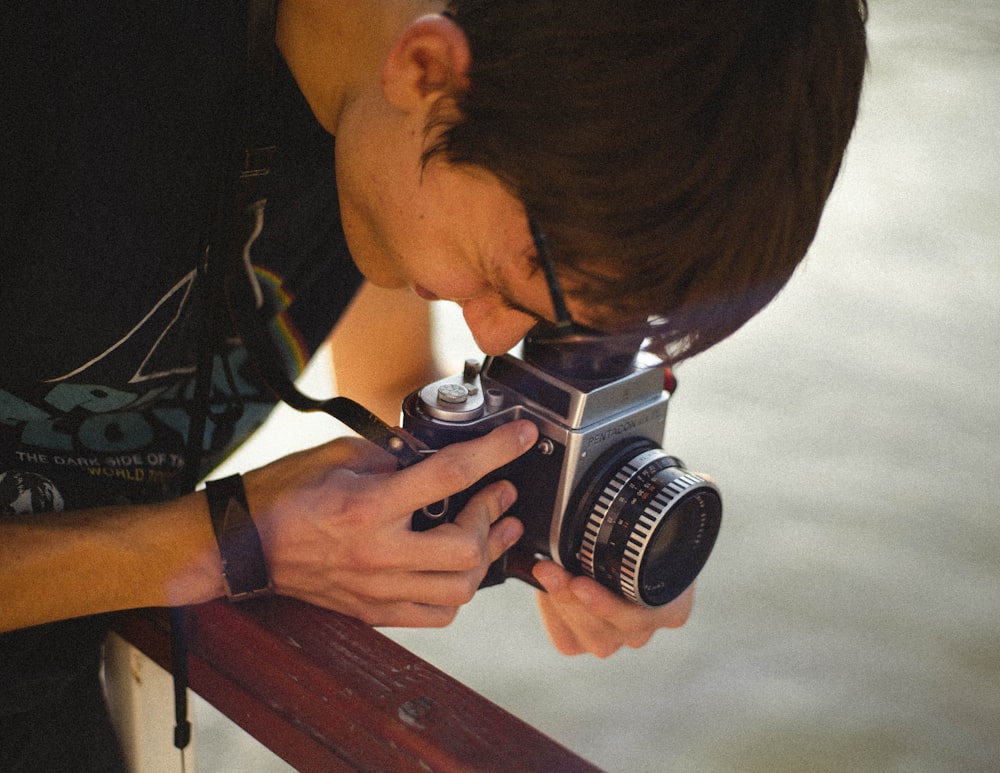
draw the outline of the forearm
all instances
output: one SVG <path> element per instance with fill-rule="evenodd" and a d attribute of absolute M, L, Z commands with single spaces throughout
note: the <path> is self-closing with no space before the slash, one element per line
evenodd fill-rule
<path fill-rule="evenodd" d="M 507 464 L 535 443 L 538 430 L 529 422 L 509 422 L 485 436 L 445 448 L 419 464 L 397 471 L 393 457 L 369 442 L 347 437 L 279 459 L 244 476 L 247 501 L 260 537 L 274 591 L 381 625 L 423 626 L 447 624 L 474 593 L 489 566 L 520 537 L 521 527 L 515 519 L 499 520 L 517 495 L 510 483 L 498 482 L 479 490 L 453 522 L 423 533 L 410 528 L 413 511 L 471 486 L 494 470 Z M 222 567 L 204 493 L 195 493 L 165 504 L 0 519 L 0 630 L 19 628 L 67 618 L 136 607 L 201 603 L 224 594 Z"/>
<path fill-rule="evenodd" d="M 430 305 L 407 289 L 389 290 L 366 284 L 362 288 L 341 320 L 329 341 L 331 348 L 338 394 L 356 399 L 385 420 L 394 424 L 398 421 L 401 401 L 410 391 L 439 377 L 433 355 Z"/>
<path fill-rule="evenodd" d="M 168 503 L 137 507 L 111 507 L 56 514 L 0 519 L 0 590 L 6 602 L 0 606 L 0 628 L 8 630 L 71 617 L 137 607 L 198 603 L 222 594 L 221 565 L 203 493 L 196 493 Z"/>

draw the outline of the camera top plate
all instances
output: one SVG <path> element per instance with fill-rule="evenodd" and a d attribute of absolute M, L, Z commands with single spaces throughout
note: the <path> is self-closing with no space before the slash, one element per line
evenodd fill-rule
<path fill-rule="evenodd" d="M 611 382 L 572 382 L 546 372 L 512 355 L 487 358 L 482 372 L 483 386 L 486 391 L 495 383 L 518 394 L 535 408 L 551 415 L 561 423 L 573 429 L 580 429 L 606 420 L 626 409 L 631 409 L 648 402 L 657 402 L 663 399 L 663 371 L 658 368 L 636 369 Z"/>

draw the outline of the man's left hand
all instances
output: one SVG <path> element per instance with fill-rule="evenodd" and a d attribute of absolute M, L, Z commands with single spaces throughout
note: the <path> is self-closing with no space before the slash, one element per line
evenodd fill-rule
<path fill-rule="evenodd" d="M 555 647 L 565 655 L 588 653 L 605 659 L 623 646 L 634 648 L 643 647 L 659 628 L 680 628 L 689 617 L 693 605 L 694 584 L 669 604 L 654 608 L 641 607 L 614 593 L 589 577 L 574 576 L 552 561 L 540 561 L 533 569 L 534 578 L 548 591 L 538 593 L 538 602 L 544 624 Z"/>

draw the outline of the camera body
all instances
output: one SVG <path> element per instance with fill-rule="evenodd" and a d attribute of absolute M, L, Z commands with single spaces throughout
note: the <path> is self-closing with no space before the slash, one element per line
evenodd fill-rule
<path fill-rule="evenodd" d="M 432 449 L 481 436 L 499 425 L 517 419 L 529 419 L 539 427 L 539 440 L 531 450 L 465 491 L 413 514 L 413 529 L 424 530 L 454 519 L 474 492 L 493 480 L 508 479 L 517 487 L 520 496 L 507 514 L 521 519 L 526 532 L 517 545 L 491 566 L 483 585 L 494 585 L 513 575 L 535 585 L 529 569 L 539 556 L 551 558 L 574 574 L 586 574 L 639 605 L 657 606 L 673 599 L 687 587 L 706 561 L 719 527 L 721 500 L 714 484 L 683 469 L 681 463 L 658 448 L 664 432 L 669 395 L 664 389 L 664 371 L 660 368 L 631 368 L 612 379 L 578 379 L 555 372 L 509 354 L 487 358 L 481 368 L 476 361 L 468 361 L 463 373 L 436 381 L 411 394 L 403 403 L 403 428 Z"/>

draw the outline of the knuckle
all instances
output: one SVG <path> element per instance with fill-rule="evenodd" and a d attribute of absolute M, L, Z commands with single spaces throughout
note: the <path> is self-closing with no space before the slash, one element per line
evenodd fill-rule
<path fill-rule="evenodd" d="M 458 541 L 457 541 L 452 550 L 452 559 L 459 570 L 470 570 L 478 567 L 485 563 L 488 557 L 483 545 L 476 539 L 470 535 Z"/>
<path fill-rule="evenodd" d="M 471 601 L 477 592 L 479 585 L 479 576 L 465 575 L 460 583 L 458 589 L 460 594 L 461 604 L 465 604 Z"/>

